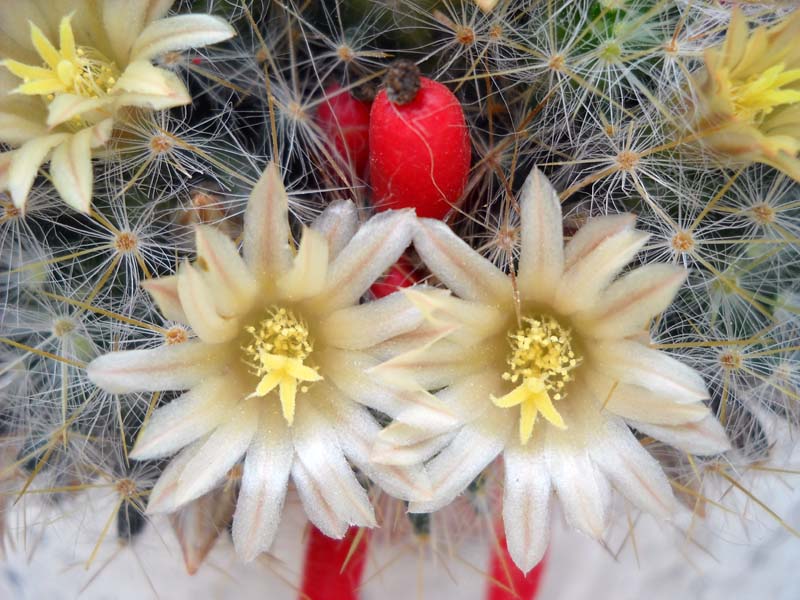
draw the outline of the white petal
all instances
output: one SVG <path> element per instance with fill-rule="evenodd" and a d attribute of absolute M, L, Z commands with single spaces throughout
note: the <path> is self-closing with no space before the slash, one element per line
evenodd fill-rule
<path fill-rule="evenodd" d="M 288 217 L 288 198 L 277 166 L 271 161 L 265 169 L 258 182 L 250 194 L 244 219 L 244 257 L 252 272 L 263 278 L 267 279 L 286 272 L 290 269 L 293 257 L 289 247 L 290 233 Z"/>
<path fill-rule="evenodd" d="M 163 346 L 152 349 L 112 352 L 94 359 L 87 367 L 87 374 L 90 380 L 102 389 L 114 393 L 125 393 L 137 391 L 152 391 L 183 390 L 194 386 L 207 377 L 219 373 L 226 365 L 221 359 L 220 350 L 198 341 L 190 341 L 180 344 Z"/>
<path fill-rule="evenodd" d="M 211 288 L 198 269 L 187 262 L 180 265 L 178 271 L 178 292 L 182 308 L 194 332 L 205 342 L 212 344 L 222 343 L 232 340 L 239 334 L 241 329 L 238 319 L 222 317 L 216 310 L 215 291 Z"/>
<path fill-rule="evenodd" d="M 636 230 L 624 230 L 619 233 L 604 240 L 565 270 L 556 292 L 554 304 L 562 314 L 570 314 L 592 307 L 597 301 L 599 294 L 646 243 L 650 235 Z"/>
<path fill-rule="evenodd" d="M 422 312 L 429 323 L 456 326 L 446 339 L 468 347 L 474 345 L 485 338 L 507 329 L 510 315 L 493 306 L 465 300 L 452 296 L 444 290 L 418 285 L 400 291 Z"/>
<path fill-rule="evenodd" d="M 297 254 L 294 258 L 291 269 L 277 281 L 278 289 L 282 296 L 292 301 L 298 301 L 320 294 L 325 284 L 325 280 L 328 267 L 328 240 L 320 233 L 312 229 L 304 228 Z"/>
<path fill-rule="evenodd" d="M 259 554 L 268 550 L 272 544 L 279 525 L 288 484 L 288 480 L 294 457 L 294 452 L 289 431 L 277 404 L 262 407 L 260 424 L 248 450 L 244 464 L 243 476 L 233 523 L 232 536 L 238 554 L 245 561 L 251 561 Z"/>
<path fill-rule="evenodd" d="M 257 284 L 239 254 L 235 244 L 230 238 L 214 227 L 199 225 L 196 229 L 196 244 L 198 257 L 202 259 L 204 268 L 202 275 L 213 298 L 219 315 L 229 317 L 241 315 L 250 310 L 257 293 Z"/>
<path fill-rule="evenodd" d="M 183 310 L 178 293 L 178 280 L 177 276 L 173 275 L 142 281 L 141 287 L 151 295 L 165 319 L 179 322 L 188 325 L 189 321 Z"/>
<path fill-rule="evenodd" d="M 664 353 L 634 341 L 620 340 L 620 341 L 594 344 L 590 349 L 594 367 L 607 376 L 625 383 L 641 386 L 680 402 L 705 399 L 709 397 L 703 378 L 697 371 Z"/>
<path fill-rule="evenodd" d="M 409 512 L 415 513 L 435 511 L 449 504 L 459 495 L 504 448 L 512 422 L 499 410 L 489 412 L 484 418 L 466 425 L 460 430 L 451 443 L 428 464 L 428 472 L 430 477 L 434 499 L 428 502 L 416 502 L 409 505 Z"/>
<path fill-rule="evenodd" d="M 200 446 L 197 451 L 181 472 L 173 498 L 173 509 L 203 495 L 219 483 L 233 466 L 238 462 L 249 446 L 258 425 L 258 403 L 245 401 L 238 404 L 229 420 L 217 428 L 213 432 Z"/>
<path fill-rule="evenodd" d="M 608 507 L 610 503 L 610 489 L 606 478 L 595 466 L 583 446 L 573 444 L 551 426 L 547 432 L 548 463 L 553 484 L 563 508 L 565 517 L 569 524 L 596 539 L 600 539 L 605 529 Z M 569 435 L 569 429 L 565 433 Z"/>
<path fill-rule="evenodd" d="M 459 345 L 443 340 L 430 347 L 411 351 L 385 361 L 373 368 L 368 372 L 382 378 L 384 382 L 398 388 L 413 390 L 418 389 L 440 389 L 474 373 L 478 365 L 483 365 L 491 357 L 501 356 L 505 349 L 504 341 L 465 349 Z"/>
<path fill-rule="evenodd" d="M 168 513 L 175 510 L 175 493 L 178 488 L 179 478 L 186 466 L 192 459 L 207 440 L 208 435 L 187 447 L 171 460 L 160 476 L 150 493 L 146 514 Z"/>
<path fill-rule="evenodd" d="M 673 425 L 697 421 L 708 415 L 708 408 L 700 401 L 681 402 L 674 396 L 658 394 L 640 386 L 622 383 L 610 379 L 587 367 L 580 375 L 589 386 L 599 403 L 607 411 L 627 419 L 655 424 Z"/>
<path fill-rule="evenodd" d="M 414 244 L 415 248 L 432 273 L 438 277 L 447 287 L 462 298 L 489 304 L 497 304 L 509 307 L 513 299 L 510 279 L 489 261 L 480 255 L 461 239 L 443 222 L 431 219 L 418 219 L 419 225 L 414 236 Z"/>
<path fill-rule="evenodd" d="M 93 177 L 91 159 L 91 151 L 88 137 L 77 133 L 57 147 L 52 155 L 50 171 L 54 184 L 60 195 L 68 205 L 81 212 L 88 213 L 91 204 L 93 183 Z"/>
<path fill-rule="evenodd" d="M 297 460 L 302 463 L 307 473 L 314 481 L 329 508 L 333 511 L 338 519 L 351 525 L 373 527 L 376 523 L 372 507 L 365 491 L 356 478 L 344 455 L 338 440 L 331 427 L 331 423 L 320 415 L 308 402 L 298 406 L 297 415 L 292 430 L 292 437 L 297 454 Z M 315 516 L 309 512 L 309 519 Z"/>
<path fill-rule="evenodd" d="M 8 188 L 11 194 L 14 205 L 19 209 L 24 210 L 28 194 L 36 176 L 39 168 L 47 159 L 48 155 L 52 149 L 66 140 L 69 136 L 65 134 L 56 134 L 48 136 L 33 138 L 11 153 L 11 162 L 8 172 Z"/>
<path fill-rule="evenodd" d="M 359 350 L 371 347 L 392 337 L 406 333 L 418 327 L 423 322 L 423 316 L 419 309 L 403 294 L 390 294 L 389 296 L 364 304 L 341 309 L 332 313 L 320 323 L 319 330 L 327 344 L 339 348 Z"/>
<path fill-rule="evenodd" d="M 158 458 L 169 455 L 200 438 L 226 420 L 230 410 L 243 395 L 237 394 L 226 377 L 213 377 L 200 383 L 188 392 L 155 411 L 147 422 L 130 454 L 131 458 L 138 460 Z"/>
<path fill-rule="evenodd" d="M 19 146 L 34 138 L 47 135 L 48 131 L 43 122 L 34 115 L 24 113 L 20 114 L 4 106 L 0 112 L 0 141 L 13 146 Z"/>
<path fill-rule="evenodd" d="M 542 558 L 549 543 L 550 516 L 552 488 L 546 460 L 541 450 L 541 445 L 532 440 L 526 446 L 522 446 L 516 441 L 504 452 L 505 479 L 503 503 L 503 519 L 507 544 L 510 556 L 519 569 L 526 573 L 532 569 Z"/>
<path fill-rule="evenodd" d="M 394 465 L 403 466 L 423 464 L 437 454 L 452 441 L 457 431 L 452 431 L 419 441 L 412 441 L 416 436 L 417 430 L 401 424 L 399 429 L 394 429 L 391 436 L 387 438 L 380 436 L 374 445 L 370 456 L 372 461 L 384 465 Z M 402 436 L 402 430 L 411 434 L 404 440 Z M 394 424 L 389 426 L 395 428 Z"/>
<path fill-rule="evenodd" d="M 358 217 L 356 205 L 351 200 L 335 200 L 320 214 L 311 226 L 311 228 L 323 234 L 328 241 L 330 259 L 334 259 L 354 236 L 358 228 Z"/>
<path fill-rule="evenodd" d="M 534 168 L 528 176 L 520 194 L 521 238 L 521 250 L 519 262 L 518 279 L 520 294 L 526 301 L 549 302 L 564 268 L 564 248 L 561 204 L 557 193 L 550 183 L 538 168 Z"/>
<path fill-rule="evenodd" d="M 412 210 L 390 210 L 375 215 L 360 227 L 358 231 L 330 265 L 325 288 L 321 296 L 329 310 L 355 304 L 375 280 L 396 262 L 411 241 L 416 221 Z"/>
<path fill-rule="evenodd" d="M 294 460 L 291 471 L 291 477 L 309 520 L 325 535 L 331 538 L 340 539 L 344 537 L 349 527 L 349 523 L 339 517 L 336 511 L 331 507 L 322 491 L 322 486 L 312 477 L 301 461 Z"/>
<path fill-rule="evenodd" d="M 124 106 L 135 106 L 160 110 L 191 103 L 191 96 L 183 83 L 175 73 L 156 67 L 145 61 L 137 61 L 129 64 L 115 85 L 115 90 L 121 90 L 126 93 L 119 93 L 115 96 L 119 105 Z"/>
<path fill-rule="evenodd" d="M 689 453 L 699 455 L 712 455 L 724 452 L 732 448 L 721 424 L 713 414 L 709 414 L 706 418 L 697 422 L 673 426 L 663 426 L 631 421 L 630 425 L 643 433 L 674 447 Z"/>
<path fill-rule="evenodd" d="M 430 481 L 424 469 L 419 466 L 401 466 L 375 464 L 370 459 L 372 448 L 380 431 L 380 426 L 365 408 L 343 398 L 337 398 L 332 409 L 336 410 L 337 428 L 342 449 L 353 464 L 382 489 L 393 497 L 405 500 L 430 500 Z"/>
<path fill-rule="evenodd" d="M 130 60 L 148 60 L 160 54 L 171 51 L 177 51 L 205 46 L 223 41 L 234 36 L 235 32 L 231 26 L 221 18 L 209 15 L 199 14 L 186 14 L 160 19 L 151 23 L 142 31 L 133 44 L 130 53 Z"/>
<path fill-rule="evenodd" d="M 605 473 L 616 489 L 630 501 L 644 511 L 662 518 L 669 518 L 675 510 L 675 502 L 671 487 L 661 466 L 642 446 L 624 424 L 615 419 L 609 419 L 606 424 L 607 432 L 607 442 L 593 445 L 590 450 L 592 458 L 598 467 Z"/>
<path fill-rule="evenodd" d="M 166 16 L 175 0 L 148 0 L 144 2 L 132 2 L 128 0 L 103 0 L 102 11 L 103 25 L 119 65 L 129 63 L 130 49 L 137 38 L 147 23 Z"/>
<path fill-rule="evenodd" d="M 565 269 L 569 269 L 607 240 L 621 232 L 633 230 L 636 219 L 635 215 L 627 213 L 592 218 L 575 233 L 565 247 Z"/>
<path fill-rule="evenodd" d="M 333 349 L 319 352 L 320 369 L 326 379 L 336 386 L 343 394 L 359 403 L 370 407 L 392 416 L 418 401 L 420 395 L 428 396 L 427 392 L 419 391 L 395 390 L 385 385 L 375 377 L 365 373 L 366 370 L 377 365 L 380 361 L 364 353 L 358 352 Z"/>
<path fill-rule="evenodd" d="M 109 104 L 113 99 L 109 97 L 97 98 L 64 93 L 57 95 L 48 107 L 47 126 L 52 128 L 76 117 L 79 117 L 85 113 L 97 110 Z"/>
<path fill-rule="evenodd" d="M 651 318 L 659 314 L 668 307 L 687 276 L 687 271 L 683 268 L 667 264 L 650 264 L 630 272 L 609 286 L 592 309 L 576 316 L 576 320 L 581 322 L 581 330 L 596 338 L 621 338 L 630 336 L 645 330 Z"/>

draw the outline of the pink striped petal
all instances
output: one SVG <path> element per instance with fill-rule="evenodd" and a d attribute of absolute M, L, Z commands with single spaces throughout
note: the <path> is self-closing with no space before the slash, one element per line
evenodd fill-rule
<path fill-rule="evenodd" d="M 505 479 L 503 502 L 503 521 L 509 554 L 519 569 L 526 573 L 540 562 L 548 546 L 550 534 L 550 515 L 552 499 L 552 486 L 541 444 L 534 439 L 524 446 L 515 441 L 504 452 Z"/>
<path fill-rule="evenodd" d="M 198 341 L 190 341 L 181 344 L 167 345 L 152 349 L 134 350 L 108 353 L 93 360 L 87 367 L 87 374 L 90 380 L 102 389 L 114 393 L 125 393 L 137 391 L 154 391 L 183 390 L 194 386 L 206 378 L 221 372 L 225 366 L 221 350 Z"/>
<path fill-rule="evenodd" d="M 418 219 L 419 225 L 414 236 L 414 246 L 422 259 L 434 275 L 440 279 L 446 286 L 463 299 L 503 306 L 511 306 L 513 299 L 510 279 L 488 260 L 481 256 L 441 221 L 430 219 Z"/>
<path fill-rule="evenodd" d="M 240 491 L 233 523 L 232 536 L 238 554 L 245 561 L 251 561 L 261 553 L 269 550 L 277 531 L 281 516 L 294 454 L 290 433 L 277 403 L 262 406 L 259 427 L 247 451 Z"/>
<path fill-rule="evenodd" d="M 277 166 L 270 161 L 250 195 L 244 219 L 244 257 L 251 271 L 262 279 L 267 279 L 286 272 L 291 268 L 292 258 L 289 242 L 291 235 L 288 218 L 288 197 Z"/>
<path fill-rule="evenodd" d="M 557 193 L 545 176 L 535 167 L 529 175 L 520 193 L 521 239 L 521 250 L 519 262 L 518 281 L 521 296 L 525 301 L 542 302 L 550 302 L 564 267 L 564 247 L 561 205 Z"/>

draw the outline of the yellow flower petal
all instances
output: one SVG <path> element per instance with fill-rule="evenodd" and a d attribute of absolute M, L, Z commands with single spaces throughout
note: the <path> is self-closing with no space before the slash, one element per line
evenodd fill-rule
<path fill-rule="evenodd" d="M 71 14 L 62 18 L 59 26 L 61 56 L 66 59 L 72 61 L 76 59 L 77 57 L 74 35 L 71 25 Z"/>
<path fill-rule="evenodd" d="M 13 92 L 29 95 L 46 95 L 66 91 L 65 85 L 58 79 L 52 78 L 54 79 L 32 81 L 28 83 L 23 84 L 16 88 Z"/>
<path fill-rule="evenodd" d="M 26 81 L 42 79 L 55 79 L 55 74 L 50 70 L 45 68 L 28 65 L 12 59 L 5 59 L 0 64 L 6 68 L 14 75 Z"/>
<path fill-rule="evenodd" d="M 51 69 L 55 69 L 61 58 L 61 56 L 58 51 L 44 34 L 39 27 L 32 22 L 29 22 L 30 26 L 30 30 L 31 40 L 37 52 L 44 61 L 48 64 Z"/>

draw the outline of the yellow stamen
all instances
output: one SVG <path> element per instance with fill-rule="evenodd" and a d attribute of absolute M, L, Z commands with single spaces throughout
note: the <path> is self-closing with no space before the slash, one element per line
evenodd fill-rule
<path fill-rule="evenodd" d="M 270 311 L 269 316 L 260 322 L 257 327 L 249 326 L 244 329 L 253 337 L 253 342 L 243 348 L 246 355 L 246 362 L 252 369 L 254 374 L 261 378 L 254 392 L 248 397 L 264 397 L 278 387 L 283 415 L 289 425 L 293 423 L 298 386 L 298 382 L 312 382 L 324 379 L 315 369 L 303 363 L 313 350 L 306 325 L 291 312 L 284 308 L 276 307 Z M 309 388 L 302 386 L 298 391 L 305 392 Z"/>
<path fill-rule="evenodd" d="M 519 384 L 510 392 L 499 398 L 491 396 L 493 403 L 502 408 L 520 407 L 519 435 L 522 444 L 526 444 L 531 437 L 537 416 L 541 414 L 545 419 L 558 428 L 565 429 L 566 425 L 552 402 L 565 398 L 565 386 L 573 377 L 571 372 L 580 362 L 572 350 L 570 330 L 564 328 L 552 317 L 524 318 L 525 327 L 509 333 L 509 339 L 512 350 L 507 361 L 510 369 L 502 375 L 504 380 Z"/>

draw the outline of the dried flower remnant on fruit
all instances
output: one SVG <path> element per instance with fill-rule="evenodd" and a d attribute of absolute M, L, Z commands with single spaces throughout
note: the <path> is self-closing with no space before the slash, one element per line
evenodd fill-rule
<path fill-rule="evenodd" d="M 414 100 L 420 88 L 420 71 L 418 66 L 412 61 L 405 59 L 400 59 L 393 62 L 389 67 L 385 76 L 384 82 L 387 96 L 392 103 L 400 105 L 404 105 Z"/>

